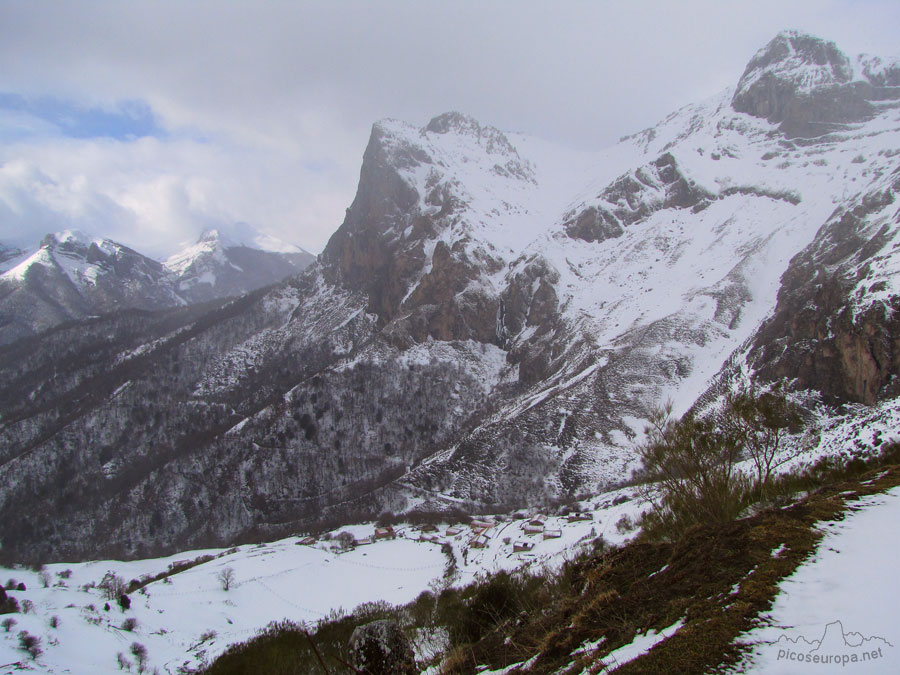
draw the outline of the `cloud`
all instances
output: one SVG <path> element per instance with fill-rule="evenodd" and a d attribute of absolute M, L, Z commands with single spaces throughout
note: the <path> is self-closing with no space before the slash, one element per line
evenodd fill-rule
<path fill-rule="evenodd" d="M 295 156 L 266 149 L 185 139 L 157 139 L 149 137 L 134 141 L 107 139 L 52 139 L 47 142 L 5 146 L 0 151 L 0 240 L 23 246 L 32 245 L 45 233 L 71 227 L 104 235 L 160 258 L 194 240 L 203 229 L 244 221 L 287 242 L 320 248 L 336 225 L 334 214 L 342 212 L 348 195 L 333 186 L 350 184 L 346 178 L 336 178 L 333 166 L 310 173 Z M 296 185 L 297 175 L 306 175 L 304 185 Z"/>
<path fill-rule="evenodd" d="M 723 2 L 719 0 L 545 3 L 533 1 L 426 3 L 410 0 L 386 2 L 178 2 L 112 3 L 87 1 L 76 3 L 5 3 L 0 28 L 0 89 L 31 105 L 0 107 L 0 162 L 21 162 L 49 180 L 53 190 L 34 178 L 3 176 L 0 191 L 5 204 L 0 238 L 50 225 L 54 217 L 90 221 L 111 229 L 162 251 L 196 235 L 207 222 L 244 220 L 312 250 L 320 250 L 352 199 L 371 122 L 393 116 L 419 125 L 446 110 L 461 110 L 502 129 L 522 131 L 576 147 L 600 148 L 622 135 L 652 125 L 674 109 L 734 85 L 751 55 L 783 28 L 800 28 L 837 41 L 847 51 L 894 52 L 900 8 L 897 2 L 833 0 Z M 33 102 L 48 101 L 76 121 L 69 123 Z"/>

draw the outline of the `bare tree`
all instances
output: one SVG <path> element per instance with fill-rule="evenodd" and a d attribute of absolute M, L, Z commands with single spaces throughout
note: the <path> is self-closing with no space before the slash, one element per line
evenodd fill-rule
<path fill-rule="evenodd" d="M 342 550 L 348 550 L 354 547 L 356 541 L 355 537 L 351 532 L 347 531 L 343 531 L 338 534 L 336 538 Z"/>
<path fill-rule="evenodd" d="M 136 642 L 133 642 L 130 647 L 130 651 L 137 661 L 138 673 L 143 673 L 145 670 L 148 657 L 148 652 L 146 647 L 140 643 Z"/>
<path fill-rule="evenodd" d="M 756 472 L 757 488 L 763 500 L 767 497 L 768 488 L 774 471 L 794 457 L 796 453 L 784 452 L 784 439 L 801 425 L 801 418 L 798 409 L 778 390 L 760 393 L 750 390 L 728 395 L 722 423 L 734 435 L 753 464 Z"/>
<path fill-rule="evenodd" d="M 130 670 L 132 663 L 125 657 L 123 653 L 119 652 L 117 655 L 117 662 L 120 670 Z"/>
<path fill-rule="evenodd" d="M 17 623 L 15 619 L 11 617 L 6 617 L 0 624 L 5 630 L 8 634 L 11 630 Z"/>
<path fill-rule="evenodd" d="M 117 600 L 126 592 L 126 583 L 124 579 L 116 574 L 112 571 L 108 571 L 97 585 L 104 593 L 104 597 L 108 600 Z"/>
<path fill-rule="evenodd" d="M 234 570 L 230 567 L 225 567 L 218 573 L 217 577 L 224 591 L 229 591 L 235 581 L 235 575 Z"/>

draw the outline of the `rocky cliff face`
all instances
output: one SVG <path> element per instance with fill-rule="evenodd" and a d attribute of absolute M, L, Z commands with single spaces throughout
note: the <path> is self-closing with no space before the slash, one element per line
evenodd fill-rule
<path fill-rule="evenodd" d="M 503 133 L 456 112 L 435 117 L 422 130 L 392 120 L 375 124 L 364 157 L 357 194 L 343 224 L 331 238 L 322 256 L 325 274 L 336 283 L 369 295 L 369 310 L 385 325 L 394 322 L 390 332 L 399 345 L 429 337 L 440 340 L 473 339 L 483 342 L 495 342 L 496 290 L 488 279 L 503 268 L 503 254 L 486 246 L 473 235 L 473 219 L 486 216 L 471 188 L 487 185 L 506 192 L 510 184 L 535 182 L 532 172 Z M 467 167 L 459 162 L 464 155 L 471 163 Z"/>
<path fill-rule="evenodd" d="M 900 306 L 895 270 L 900 269 L 898 253 L 900 169 L 896 169 L 846 206 L 839 207 L 819 231 L 811 244 L 793 259 L 783 277 L 775 312 L 755 336 L 748 360 L 762 380 L 788 381 L 793 388 L 820 391 L 830 403 L 857 402 L 869 405 L 900 394 L 900 324 L 897 312 Z"/>

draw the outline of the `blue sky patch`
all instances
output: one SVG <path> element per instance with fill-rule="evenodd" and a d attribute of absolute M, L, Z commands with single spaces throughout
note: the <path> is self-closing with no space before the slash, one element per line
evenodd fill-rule
<path fill-rule="evenodd" d="M 83 139 L 94 138 L 110 138 L 124 141 L 147 136 L 162 138 L 168 135 L 159 125 L 151 108 L 146 102 L 139 100 L 120 101 L 115 108 L 88 108 L 67 100 L 51 97 L 27 98 L 17 94 L 0 92 L 0 136 L 8 140 L 46 134 L 51 129 L 66 137 Z"/>

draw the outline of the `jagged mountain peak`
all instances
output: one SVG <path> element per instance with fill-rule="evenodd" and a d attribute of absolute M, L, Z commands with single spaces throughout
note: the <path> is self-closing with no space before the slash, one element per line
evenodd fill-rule
<path fill-rule="evenodd" d="M 106 238 L 101 238 L 77 229 L 68 229 L 62 231 L 46 234 L 40 243 L 40 247 L 66 251 L 83 253 L 93 247 L 108 255 L 114 253 L 118 249 L 125 249 L 123 245 Z"/>
<path fill-rule="evenodd" d="M 483 125 L 471 116 L 455 111 L 451 111 L 432 118 L 421 132 L 428 134 L 446 135 L 451 134 L 461 137 L 467 137 L 473 139 L 489 154 L 499 154 L 518 158 L 518 153 L 516 149 L 503 132 L 493 126 Z"/>
<path fill-rule="evenodd" d="M 302 248 L 283 241 L 244 222 L 236 222 L 229 225 L 220 225 L 204 229 L 198 238 L 196 244 L 203 244 L 219 246 L 225 248 L 245 247 L 269 252 L 295 254 L 306 252 Z"/>
<path fill-rule="evenodd" d="M 869 119 L 875 114 L 877 106 L 894 105 L 900 95 L 892 85 L 900 80 L 900 66 L 871 57 L 856 60 L 856 64 L 832 42 L 800 31 L 782 31 L 751 59 L 739 81 L 732 99 L 732 109 L 780 124 L 781 130 L 788 136 L 814 137 L 823 135 Z"/>
<path fill-rule="evenodd" d="M 88 246 L 95 241 L 94 237 L 80 230 L 74 229 L 70 229 L 48 234 L 42 239 L 41 246 L 51 246 L 63 243 L 74 243 Z"/>
<path fill-rule="evenodd" d="M 851 61 L 834 43 L 810 34 L 795 30 L 786 30 L 781 32 L 764 47 L 755 54 L 748 64 L 738 84 L 738 93 L 750 86 L 756 81 L 767 74 L 777 74 L 779 78 L 792 78 L 797 86 L 808 88 L 850 81 L 853 76 L 853 69 Z"/>
<path fill-rule="evenodd" d="M 480 133 L 482 129 L 480 123 L 471 116 L 455 111 L 452 111 L 436 116 L 429 121 L 424 130 L 434 133 L 443 134 L 452 131 L 474 133 Z"/>
<path fill-rule="evenodd" d="M 209 228 L 203 230 L 197 240 L 197 243 L 226 243 L 223 236 L 217 228 Z"/>
<path fill-rule="evenodd" d="M 269 284 L 301 271 L 314 260 L 314 256 L 300 248 L 283 242 L 243 222 L 205 229 L 194 244 L 171 256 L 165 262 L 165 266 L 173 278 L 178 295 L 192 303 L 230 295 L 239 295 L 255 288 Z"/>

